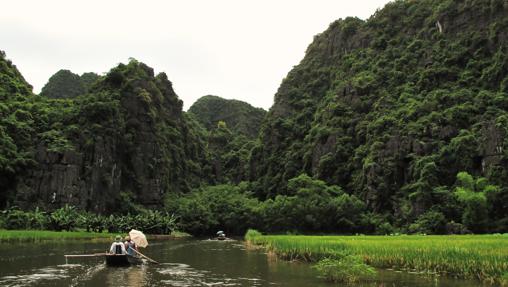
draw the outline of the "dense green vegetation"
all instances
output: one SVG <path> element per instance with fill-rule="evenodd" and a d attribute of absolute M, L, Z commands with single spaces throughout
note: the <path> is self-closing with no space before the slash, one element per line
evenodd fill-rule
<path fill-rule="evenodd" d="M 312 179 L 304 174 L 289 181 L 289 194 L 277 196 L 274 200 L 260 201 L 251 194 L 249 184 L 243 183 L 237 186 L 229 185 L 209 186 L 182 196 L 174 195 L 166 197 L 166 209 L 174 213 L 180 222 L 180 229 L 195 235 L 208 235 L 213 234 L 220 229 L 229 234 L 244 234 L 247 229 L 252 227 L 271 232 L 291 231 L 298 232 L 340 232 L 344 233 L 367 232 L 373 232 L 375 228 L 372 224 L 372 220 L 366 212 L 365 205 L 358 199 L 345 193 L 337 186 L 327 186 L 324 182 Z M 378 232 L 385 232 L 385 230 L 378 230 Z"/>
<path fill-rule="evenodd" d="M 0 205 L 7 201 L 8 197 L 8 190 L 12 188 L 15 176 L 25 168 L 33 163 L 33 158 L 30 153 L 30 146 L 32 146 L 32 136 L 35 129 L 33 116 L 29 112 L 33 102 L 32 87 L 25 80 L 10 60 L 7 60 L 4 52 L 0 51 Z"/>
<path fill-rule="evenodd" d="M 390 223 L 390 216 L 372 212 L 365 203 L 356 196 L 344 192 L 339 186 L 327 184 L 323 181 L 314 179 L 304 174 L 289 180 L 284 193 L 271 199 L 259 200 L 252 191 L 252 183 L 243 182 L 238 185 L 223 185 L 203 187 L 185 195 L 170 194 L 166 197 L 165 208 L 179 219 L 182 230 L 197 235 L 213 234 L 214 230 L 221 229 L 234 234 L 241 234 L 249 228 L 256 228 L 265 232 L 325 233 L 357 234 L 356 233 L 384 235 L 398 233 L 421 234 L 456 234 L 483 233 L 498 228 L 492 207 L 499 203 L 499 187 L 489 184 L 485 178 L 475 178 L 464 171 L 457 175 L 453 192 L 443 196 L 443 207 L 432 209 L 422 214 L 411 224 L 402 226 Z"/>
<path fill-rule="evenodd" d="M 348 253 L 361 256 L 365 263 L 375 267 L 392 268 L 407 270 L 414 270 L 432 273 L 446 274 L 463 278 L 476 279 L 487 282 L 501 282 L 504 274 L 508 273 L 508 243 L 506 235 L 471 235 L 449 236 L 292 236 L 288 235 L 276 236 L 261 235 L 258 231 L 250 230 L 246 235 L 246 239 L 254 244 L 265 246 L 268 250 L 287 260 L 301 260 L 309 262 L 316 262 L 322 259 L 330 258 L 331 259 L 342 258 Z"/>
<path fill-rule="evenodd" d="M 80 77 L 80 79 L 84 87 L 86 92 L 87 92 L 91 91 L 92 87 L 100 78 L 101 77 L 97 74 L 92 72 L 86 72 L 88 73 L 83 73 Z"/>
<path fill-rule="evenodd" d="M 508 232 L 508 175 L 506 167 L 508 163 L 508 71 L 507 2 L 502 0 L 456 1 L 426 0 L 421 1 L 393 1 L 365 21 L 355 18 L 342 19 L 335 22 L 310 45 L 302 62 L 291 71 L 281 85 L 261 130 L 260 141 L 252 151 L 250 166 L 254 192 L 260 198 L 273 198 L 286 192 L 287 181 L 302 173 L 338 186 L 362 200 L 370 211 L 384 218 L 390 225 L 439 234 L 443 225 L 461 223 L 474 232 Z M 465 171 L 481 183 L 466 194 L 456 191 L 456 175 Z M 486 182 L 496 186 L 495 190 L 482 187 Z M 438 226 L 431 226 L 431 222 L 438 222 Z"/>
<path fill-rule="evenodd" d="M 160 206 L 165 192 L 189 191 L 193 187 L 208 182 L 210 169 L 204 136 L 197 123 L 182 113 L 182 103 L 172 89 L 172 85 L 164 74 L 154 75 L 151 68 L 134 60 L 114 68 L 105 76 L 98 79 L 88 93 L 69 99 L 54 99 L 32 95 L 30 87 L 2 52 L 0 59 L 2 69 L 0 137 L 0 206 L 14 204 L 23 208 L 40 207 L 44 209 L 53 210 L 66 204 L 74 205 L 85 210 L 97 212 L 134 212 L 134 205 Z M 94 79 L 93 75 L 85 74 L 87 79 Z"/>
<path fill-rule="evenodd" d="M 4 230 L 0 229 L 0 241 L 27 241 L 50 240 L 63 240 L 86 239 L 97 239 L 101 238 L 111 240 L 115 237 L 116 234 L 110 233 L 100 233 L 84 231 L 74 231 L 66 232 L 33 230 Z"/>
<path fill-rule="evenodd" d="M 363 262 L 361 257 L 357 255 L 345 255 L 338 258 L 325 258 L 317 262 L 313 267 L 320 272 L 325 279 L 332 282 L 343 282 L 348 284 L 364 280 L 371 279 L 376 273 L 375 269 Z"/>
<path fill-rule="evenodd" d="M 40 95 L 55 99 L 62 98 L 73 98 L 90 92 L 94 84 L 100 80 L 100 76 L 92 72 L 84 73 L 80 76 L 75 74 L 68 70 L 59 70 L 58 72 L 51 76 L 46 84 L 42 89 Z"/>
<path fill-rule="evenodd" d="M 248 138 L 253 139 L 257 137 L 261 123 L 266 113 L 266 111 L 260 108 L 256 108 L 245 102 L 225 99 L 217 96 L 208 95 L 200 98 L 189 108 L 188 112 L 194 115 L 199 122 L 209 131 L 214 130 L 219 122 L 224 122 L 233 133 L 243 135 Z"/>
<path fill-rule="evenodd" d="M 233 183 L 237 184 L 248 179 L 249 158 L 251 149 L 255 146 L 255 141 L 237 132 L 235 133 L 230 130 L 225 122 L 219 121 L 216 128 L 208 132 L 207 135 L 208 142 L 207 149 L 210 154 L 210 158 L 213 170 L 215 183 Z"/>
<path fill-rule="evenodd" d="M 218 229 L 237 234 L 253 227 L 265 232 L 368 234 L 412 233 L 429 234 L 503 233 L 508 231 L 508 54 L 508 4 L 501 0 L 419 1 L 399 0 L 390 3 L 367 20 L 349 18 L 336 21 L 310 45 L 303 60 L 284 79 L 275 97 L 275 103 L 267 114 L 242 102 L 207 95 L 195 103 L 187 114 L 182 111 L 182 103 L 164 72 L 156 76 L 150 67 L 133 59 L 112 69 L 104 76 L 86 73 L 80 76 L 62 70 L 51 78 L 43 92 L 54 90 L 54 96 L 36 96 L 12 63 L 0 53 L 0 207 L 18 206 L 25 211 L 38 207 L 49 215 L 67 205 L 96 214 L 119 216 L 142 216 L 147 208 L 172 215 L 183 230 L 195 234 L 212 234 Z M 77 93 L 71 98 L 63 97 L 67 88 Z"/>
<path fill-rule="evenodd" d="M 142 230 L 148 234 L 170 234 L 177 226 L 175 217 L 171 214 L 158 211 L 146 210 L 141 210 L 135 215 L 117 215 L 103 216 L 78 210 L 74 207 L 68 205 L 50 212 L 46 212 L 42 211 L 37 208 L 31 211 L 23 211 L 17 208 L 10 208 L 3 211 L 0 215 L 0 229 L 15 230 L 33 230 L 74 231 L 78 229 L 85 230 L 88 232 L 101 233 L 106 230 L 110 233 L 128 232 L 132 229 Z M 10 236 L 17 237 L 16 233 L 3 233 Z M 25 233 L 21 232 L 20 238 Z M 44 234 L 35 232 L 35 234 Z"/>
<path fill-rule="evenodd" d="M 229 100 L 214 96 L 209 95 L 198 99 L 189 109 L 189 115 L 195 118 L 207 131 L 208 150 L 210 154 L 210 158 L 212 165 L 215 183 L 233 183 L 237 184 L 248 179 L 249 161 L 251 151 L 255 144 L 255 138 L 257 137 L 261 123 L 266 113 L 263 109 L 253 107 L 247 103 L 236 100 Z"/>
<path fill-rule="evenodd" d="M 82 80 L 79 75 L 75 74 L 68 70 L 59 70 L 58 72 L 51 76 L 46 84 L 42 89 L 40 94 L 47 97 L 52 98 L 73 98 L 77 96 L 85 94 L 87 90 Z"/>

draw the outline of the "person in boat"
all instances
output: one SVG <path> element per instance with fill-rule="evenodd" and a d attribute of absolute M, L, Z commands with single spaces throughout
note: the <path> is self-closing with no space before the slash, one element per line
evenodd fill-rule
<path fill-rule="evenodd" d="M 136 244 L 135 243 L 135 242 L 130 239 L 130 236 L 126 236 L 125 239 L 125 243 L 124 241 L 125 248 L 128 254 L 132 256 L 136 256 L 137 254 L 138 249 Z"/>
<path fill-rule="evenodd" d="M 223 231 L 219 231 L 218 233 L 217 231 L 217 238 L 218 240 L 222 240 L 226 239 L 226 236 L 224 232 Z"/>
<path fill-rule="evenodd" d="M 124 243 L 122 243 L 122 237 L 120 236 L 116 236 L 115 241 L 116 242 L 113 242 L 110 248 L 110 253 L 113 254 L 119 255 L 123 255 L 127 254 L 127 252 Z"/>

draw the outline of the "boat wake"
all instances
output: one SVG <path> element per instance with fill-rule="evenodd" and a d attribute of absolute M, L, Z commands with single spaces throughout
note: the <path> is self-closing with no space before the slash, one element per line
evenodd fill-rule
<path fill-rule="evenodd" d="M 51 284 L 47 281 L 56 281 L 69 278 L 70 276 L 67 271 L 67 267 L 63 267 L 62 265 L 58 266 L 41 268 L 37 269 L 27 270 L 25 274 L 14 275 L 10 276 L 4 276 L 0 278 L 0 286 L 10 287 L 19 286 L 39 286 L 45 284 Z"/>
<path fill-rule="evenodd" d="M 105 267 L 106 267 L 104 263 L 96 265 L 88 265 L 84 266 L 85 268 L 81 273 L 80 271 L 79 275 L 73 277 L 69 286 L 79 286 L 83 284 L 85 282 L 93 278 L 96 274 L 105 269 Z"/>
<path fill-rule="evenodd" d="M 209 271 L 195 269 L 186 264 L 176 263 L 166 263 L 159 266 L 156 271 L 165 278 L 159 282 L 164 286 L 182 287 L 203 286 L 262 286 L 263 280 L 256 278 L 229 278 L 225 275 L 219 274 L 214 274 Z"/>

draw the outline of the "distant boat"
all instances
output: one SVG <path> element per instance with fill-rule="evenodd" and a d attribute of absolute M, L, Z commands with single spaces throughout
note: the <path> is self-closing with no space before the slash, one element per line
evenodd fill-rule
<path fill-rule="evenodd" d="M 226 235 L 225 235 L 224 231 L 219 231 L 216 233 L 217 237 L 216 239 L 219 240 L 224 240 L 226 239 Z"/>
<path fill-rule="evenodd" d="M 111 254 L 107 254 L 105 255 L 106 261 L 106 265 L 109 266 L 113 266 L 118 267 L 123 266 L 138 265 L 143 263 L 142 259 L 140 257 L 129 255 L 125 255 L 119 254 L 121 255 Z"/>

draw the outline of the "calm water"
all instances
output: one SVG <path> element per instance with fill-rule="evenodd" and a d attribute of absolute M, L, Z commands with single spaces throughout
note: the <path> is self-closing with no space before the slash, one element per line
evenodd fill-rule
<path fill-rule="evenodd" d="M 130 267 L 106 267 L 101 258 L 73 258 L 66 261 L 63 254 L 80 254 L 104 252 L 110 245 L 106 242 L 98 242 L 78 241 L 54 243 L 50 242 L 30 244 L 22 243 L 0 243 L 0 286 L 178 286 L 290 286 L 295 287 L 306 286 L 329 287 L 338 285 L 330 284 L 317 277 L 317 273 L 306 264 L 285 262 L 269 257 L 261 250 L 247 250 L 241 241 L 181 240 L 151 242 L 150 247 L 141 251 L 160 262 L 160 265 L 146 264 Z M 477 282 L 455 280 L 438 277 L 431 277 L 392 271 L 381 271 L 376 281 L 353 286 L 381 286 L 385 287 L 420 286 L 464 287 L 479 286 Z"/>

